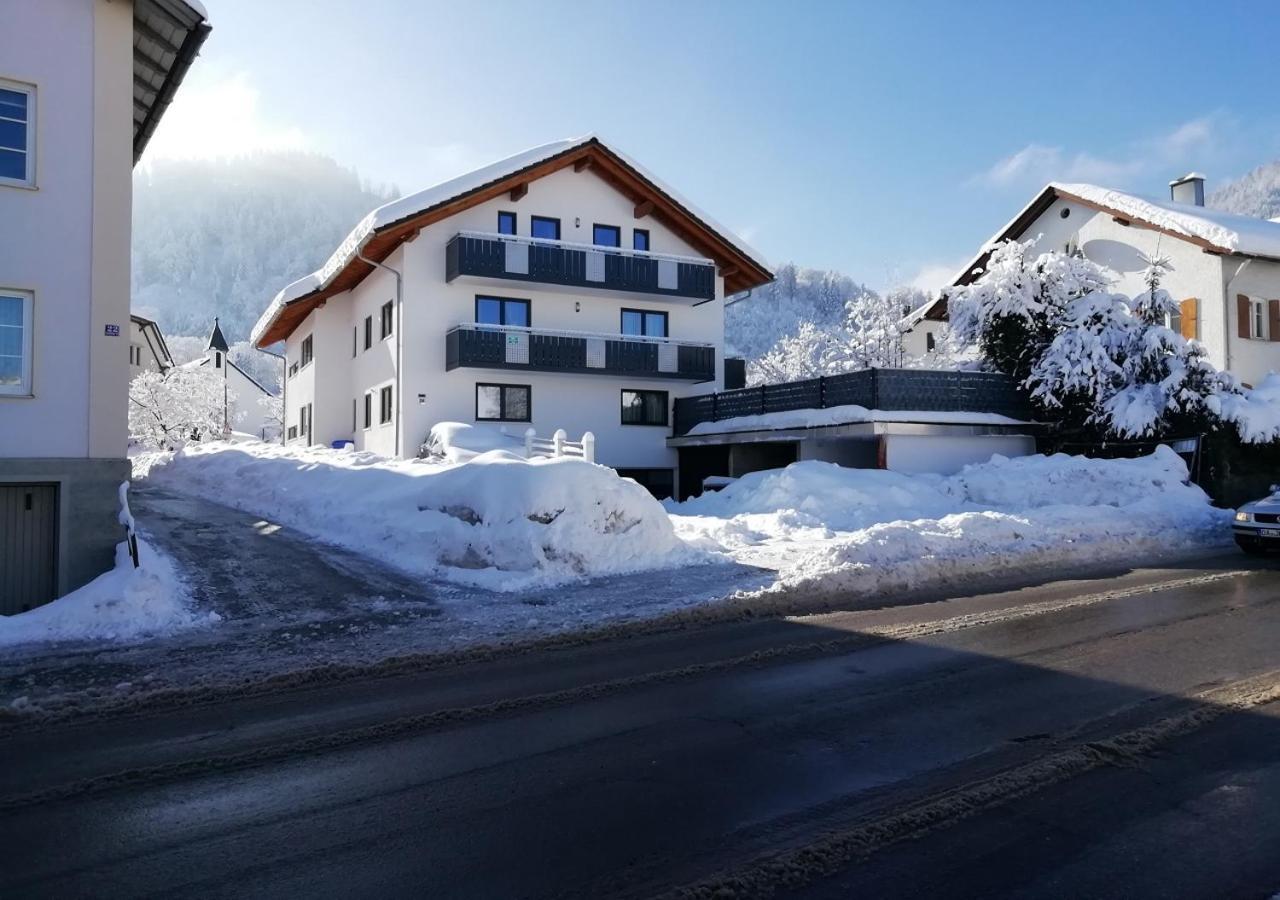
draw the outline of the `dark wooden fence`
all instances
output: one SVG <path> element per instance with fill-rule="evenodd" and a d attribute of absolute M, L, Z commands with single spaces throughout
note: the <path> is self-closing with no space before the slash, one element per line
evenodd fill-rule
<path fill-rule="evenodd" d="M 844 374 L 675 399 L 674 434 L 683 436 L 698 423 L 759 414 L 852 405 L 881 410 L 911 410 L 953 412 L 989 412 L 1022 419 L 1030 419 L 1030 409 L 1026 396 L 1008 376 L 993 373 L 900 369 L 869 369 Z"/>

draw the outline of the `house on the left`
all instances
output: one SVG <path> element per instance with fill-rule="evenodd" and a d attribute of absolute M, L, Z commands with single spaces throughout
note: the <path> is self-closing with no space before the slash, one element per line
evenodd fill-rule
<path fill-rule="evenodd" d="M 118 519 L 118 486 L 128 478 L 126 406 L 134 328 L 130 312 L 131 172 L 211 28 L 199 0 L 44 0 L 38 3 L 5 2 L 0 39 L 0 221 L 9 225 L 0 244 L 0 614 L 18 613 L 81 586 L 112 565 L 115 544 L 123 538 Z"/>

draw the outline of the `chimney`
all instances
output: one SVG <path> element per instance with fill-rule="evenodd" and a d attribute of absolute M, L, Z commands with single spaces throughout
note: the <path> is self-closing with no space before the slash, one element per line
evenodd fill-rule
<path fill-rule="evenodd" d="M 1204 207 L 1204 184 L 1206 176 L 1196 172 L 1191 172 L 1169 183 L 1171 198 L 1174 202 Z"/>

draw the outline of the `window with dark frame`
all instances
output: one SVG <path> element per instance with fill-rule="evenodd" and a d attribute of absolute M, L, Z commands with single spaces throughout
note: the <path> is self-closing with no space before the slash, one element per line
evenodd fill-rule
<path fill-rule="evenodd" d="M 381 338 L 385 339 L 393 334 L 393 303 L 389 301 L 381 306 L 380 319 L 380 328 Z"/>
<path fill-rule="evenodd" d="M 621 394 L 621 425 L 665 426 L 668 424 L 669 396 L 667 391 L 622 389 Z"/>
<path fill-rule="evenodd" d="M 353 398 L 352 405 L 352 416 L 351 423 L 352 421 L 351 429 L 353 433 L 357 430 L 358 400 L 357 398 Z"/>
<path fill-rule="evenodd" d="M 651 249 L 650 244 L 650 235 L 648 230 L 644 229 L 633 229 L 633 249 L 640 251 L 648 251 Z"/>
<path fill-rule="evenodd" d="M 372 316 L 367 316 L 364 321 L 364 349 L 368 350 L 372 347 L 373 337 L 373 323 Z"/>
<path fill-rule="evenodd" d="M 527 422 L 531 420 L 531 387 L 526 385 L 487 383 L 476 383 L 476 408 L 475 417 L 477 421 L 500 421 Z"/>
<path fill-rule="evenodd" d="M 392 421 L 392 386 L 384 386 L 380 392 L 380 424 L 386 424 Z"/>
<path fill-rule="evenodd" d="M 215 368 L 220 369 L 222 368 L 222 354 L 218 352 L 215 352 Z"/>
<path fill-rule="evenodd" d="M 506 326 L 531 327 L 531 304 L 529 300 L 481 295 L 475 297 L 475 324 Z"/>
<path fill-rule="evenodd" d="M 530 233 L 533 238 L 555 240 L 559 240 L 561 235 L 560 220 L 556 218 L 537 216 L 531 216 L 530 223 Z"/>
<path fill-rule="evenodd" d="M 611 247 L 620 247 L 621 241 L 621 228 L 618 226 L 599 224 L 593 224 L 593 244 L 598 246 Z"/>
<path fill-rule="evenodd" d="M 313 361 L 313 335 L 308 335 L 302 342 L 300 364 L 304 368 Z M 218 361 L 220 367 L 220 357 Z"/>
<path fill-rule="evenodd" d="M 364 393 L 364 406 L 363 427 L 368 430 L 372 425 L 372 393 Z"/>
<path fill-rule="evenodd" d="M 498 211 L 498 233 L 505 235 L 517 235 L 517 214 L 513 212 L 503 211 Z"/>
<path fill-rule="evenodd" d="M 668 329 L 668 313 L 663 311 L 654 311 L 622 308 L 621 313 L 621 334 L 626 335 L 665 338 L 669 336 Z"/>
<path fill-rule="evenodd" d="M 934 334 L 931 332 L 926 332 L 926 348 L 927 352 L 933 352 L 936 348 L 936 342 Z"/>
<path fill-rule="evenodd" d="M 356 357 L 358 353 L 358 342 L 359 326 L 353 326 L 352 349 L 352 358 Z"/>

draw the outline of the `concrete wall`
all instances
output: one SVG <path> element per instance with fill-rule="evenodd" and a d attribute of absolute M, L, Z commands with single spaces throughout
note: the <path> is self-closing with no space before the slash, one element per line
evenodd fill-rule
<path fill-rule="evenodd" d="M 1035 454 L 1035 440 L 1032 436 L 1010 435 L 969 436 L 901 435 L 885 435 L 885 467 L 890 470 L 905 473 L 926 473 L 951 474 L 970 464 L 988 462 L 994 454 L 1012 457 Z"/>
<path fill-rule="evenodd" d="M 353 289 L 331 298 L 307 318 L 286 341 L 289 363 L 299 360 L 301 340 L 314 333 L 316 363 L 288 381 L 286 419 L 295 425 L 300 404 L 315 403 L 315 442 L 352 439 L 357 447 L 386 455 L 414 455 L 434 424 L 441 421 L 475 422 L 475 386 L 478 382 L 531 385 L 533 422 L 496 425 L 518 435 L 531 425 L 544 436 L 562 427 L 575 439 L 588 429 L 597 436 L 597 460 L 620 467 L 676 467 L 676 453 L 665 446 L 669 426 L 621 426 L 621 389 L 667 390 L 670 398 L 715 390 L 723 379 L 723 282 L 717 277 L 716 299 L 699 306 L 658 297 L 641 299 L 555 286 L 534 287 L 512 282 L 498 287 L 445 279 L 445 247 L 460 230 L 496 232 L 498 210 L 517 213 L 518 234 L 528 236 L 533 214 L 561 219 L 561 240 L 590 244 L 594 222 L 621 227 L 623 248 L 631 247 L 633 228 L 649 229 L 652 251 L 692 256 L 700 254 L 651 217 L 636 220 L 632 203 L 589 170 L 578 174 L 567 168 L 530 184 L 526 196 L 514 203 L 505 195 L 428 227 L 385 261 L 404 275 L 403 308 L 391 339 L 380 339 L 380 306 L 395 297 L 394 277 L 377 270 Z M 530 300 L 532 327 L 615 334 L 621 330 L 621 308 L 667 311 L 671 339 L 711 343 L 717 347 L 717 380 L 701 386 L 672 379 L 639 379 L 597 375 L 527 373 L 516 370 L 445 369 L 445 334 L 453 326 L 474 322 L 476 296 L 480 294 Z M 399 448 L 394 424 L 378 424 L 378 390 L 395 380 L 396 340 L 402 341 L 403 368 Z M 363 395 L 373 392 L 373 425 L 363 429 Z M 373 347 L 364 350 L 364 317 L 373 316 Z M 356 402 L 357 428 L 351 432 L 352 401 Z"/>

